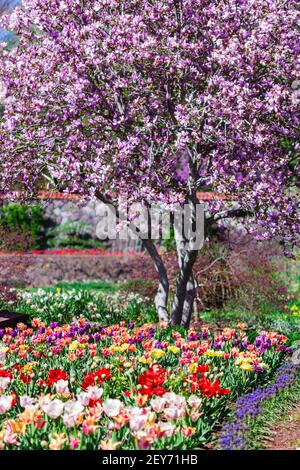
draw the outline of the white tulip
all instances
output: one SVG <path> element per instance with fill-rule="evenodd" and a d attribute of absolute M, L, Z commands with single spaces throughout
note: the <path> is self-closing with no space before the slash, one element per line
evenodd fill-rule
<path fill-rule="evenodd" d="M 195 395 L 191 395 L 188 400 L 188 402 L 189 406 L 195 409 L 199 409 L 202 403 L 202 399 Z"/>
<path fill-rule="evenodd" d="M 158 397 L 156 398 L 152 398 L 150 402 L 150 404 L 154 411 L 158 412 L 156 413 L 162 412 L 167 402 L 166 401 L 164 397 Z"/>
<path fill-rule="evenodd" d="M 123 407 L 123 403 L 120 400 L 116 399 L 109 399 L 105 401 L 103 405 L 103 409 L 105 413 L 108 417 L 114 417 L 118 416 L 120 412 Z"/>
<path fill-rule="evenodd" d="M 42 407 L 43 411 L 51 418 L 53 419 L 57 419 L 63 412 L 64 407 L 64 403 L 60 400 L 59 399 L 56 399 L 46 404 L 45 403 Z"/>
<path fill-rule="evenodd" d="M 86 392 L 80 392 L 77 396 L 78 401 L 83 405 L 86 406 L 88 405 L 90 399 L 88 393 Z"/>
<path fill-rule="evenodd" d="M 78 401 L 70 401 L 65 404 L 64 410 L 63 421 L 63 423 L 68 427 L 72 427 L 76 425 L 76 421 L 77 419 L 83 411 L 84 410 L 84 406 Z"/>
<path fill-rule="evenodd" d="M 32 407 L 34 405 L 35 399 L 26 395 L 20 397 L 20 403 L 21 407 L 25 408 Z"/>
<path fill-rule="evenodd" d="M 61 379 L 55 383 L 55 388 L 57 393 L 62 396 L 67 397 L 71 394 L 70 393 L 68 386 L 68 381 Z"/>
<path fill-rule="evenodd" d="M 89 399 L 95 400 L 99 400 L 101 397 L 103 393 L 103 388 L 102 388 L 95 386 L 90 386 L 87 388 L 87 392 Z"/>
<path fill-rule="evenodd" d="M 131 417 L 129 424 L 131 430 L 134 431 L 138 431 L 142 429 L 145 425 L 147 420 L 147 415 L 135 415 Z"/>
<path fill-rule="evenodd" d="M 12 405 L 13 398 L 12 396 L 0 395 L 0 415 L 2 415 L 6 413 L 7 411 L 11 409 Z"/>
<path fill-rule="evenodd" d="M 8 377 L 0 377 L 0 390 L 5 391 L 9 385 L 11 381 L 12 380 Z"/>
<path fill-rule="evenodd" d="M 164 415 L 169 419 L 173 419 L 177 420 L 178 418 L 182 416 L 183 412 L 183 410 L 179 408 L 175 407 L 169 407 L 164 410 Z"/>

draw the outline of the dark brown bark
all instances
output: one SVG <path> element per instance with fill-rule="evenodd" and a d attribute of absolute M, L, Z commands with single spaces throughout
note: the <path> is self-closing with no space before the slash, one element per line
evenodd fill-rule
<path fill-rule="evenodd" d="M 188 281 L 186 289 L 186 293 L 183 308 L 182 318 L 181 322 L 181 326 L 187 328 L 189 327 L 193 311 L 194 303 L 196 295 L 196 291 L 195 282 L 193 275 L 191 275 Z"/>
<path fill-rule="evenodd" d="M 193 266 L 196 260 L 197 256 L 197 251 L 192 251 L 187 253 L 187 259 L 185 260 L 180 268 L 180 270 L 175 293 L 171 317 L 171 325 L 180 325 L 182 321 L 184 304 L 187 296 L 187 288 L 188 282 L 192 275 Z M 189 288 L 189 292 L 188 296 L 190 297 L 192 291 Z M 189 302 L 189 300 L 186 301 Z"/>
<path fill-rule="evenodd" d="M 198 254 L 198 250 L 191 249 L 190 240 L 183 232 L 183 226 L 178 226 L 174 226 L 174 230 L 177 250 L 179 269 L 179 274 L 176 286 L 175 296 L 173 302 L 171 318 L 171 325 L 188 324 L 190 320 L 191 310 L 195 295 L 195 291 L 193 277 L 193 267 Z M 191 221 L 195 220 L 195 204 L 193 201 L 189 201 L 192 207 L 191 216 Z M 183 320 L 184 310 L 185 312 L 185 319 Z"/>

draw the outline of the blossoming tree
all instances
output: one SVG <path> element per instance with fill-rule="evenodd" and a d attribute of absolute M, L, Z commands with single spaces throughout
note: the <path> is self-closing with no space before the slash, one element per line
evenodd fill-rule
<path fill-rule="evenodd" d="M 299 72 L 299 38 L 296 25 L 299 18 L 296 0 L 26 0 L 2 21 L 4 28 L 19 36 L 18 46 L 12 50 L 1 45 L 0 78 L 6 88 L 6 108 L 0 131 L 1 153 L 0 190 L 5 191 L 18 188 L 32 196 L 44 179 L 60 190 L 90 195 L 114 203 L 119 194 L 144 204 L 159 201 L 165 204 L 188 202 L 194 217 L 198 191 L 210 189 L 238 197 L 239 208 L 225 209 L 220 203 L 210 206 L 209 217 L 219 218 L 246 215 L 261 238 L 276 237 L 283 243 L 295 243 L 298 228 L 294 183 L 296 168 L 292 161 L 296 156 L 294 145 L 299 119 L 292 86 Z M 160 280 L 156 304 L 160 319 L 170 318 L 173 324 L 188 325 L 195 292 L 192 270 L 197 254 L 183 236 L 177 236 L 179 269 L 177 287 L 170 315 L 168 309 L 168 276 L 163 262 L 153 242 L 145 239 L 144 244 L 154 261 Z M 176 169 L 181 156 L 186 160 L 186 178 L 176 177 Z"/>

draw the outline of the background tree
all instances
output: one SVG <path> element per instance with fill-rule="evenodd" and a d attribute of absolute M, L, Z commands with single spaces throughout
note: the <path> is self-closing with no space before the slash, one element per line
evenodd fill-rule
<path fill-rule="evenodd" d="M 239 207 L 224 208 L 221 202 L 211 204 L 207 217 L 211 219 L 245 215 L 259 238 L 276 237 L 284 244 L 294 244 L 299 230 L 295 187 L 295 171 L 290 166 L 290 159 L 295 157 L 295 145 L 299 123 L 298 104 L 293 98 L 292 85 L 299 75 L 299 34 L 297 28 L 299 14 L 296 1 L 268 0 L 55 0 L 24 0 L 22 9 L 16 8 L 11 15 L 3 20 L 3 27 L 19 35 L 19 44 L 11 51 L 2 46 L 0 77 L 7 89 L 5 116 L 0 130 L 1 154 L 0 189 L 4 191 L 19 188 L 31 197 L 44 179 L 60 190 L 86 194 L 115 204 L 117 196 L 121 194 L 132 202 L 189 203 L 193 219 L 197 202 L 196 192 L 200 190 L 214 190 L 238 197 Z M 177 233 L 178 260 L 180 269 L 171 314 L 171 323 L 188 325 L 195 293 L 192 269 L 198 252 L 189 249 L 189 241 Z M 154 243 L 147 239 L 144 244 L 155 264 L 160 281 L 156 304 L 160 319 L 168 319 L 168 274 Z M 180 161 L 185 163 L 186 178 L 178 178 L 176 171 Z M 288 151 L 283 143 L 289 140 Z"/>

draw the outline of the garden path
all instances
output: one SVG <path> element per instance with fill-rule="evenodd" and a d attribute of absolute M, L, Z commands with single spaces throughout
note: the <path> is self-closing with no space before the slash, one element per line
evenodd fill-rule
<path fill-rule="evenodd" d="M 287 417 L 274 425 L 270 429 L 274 432 L 274 436 L 267 446 L 267 450 L 300 450 L 300 403 L 298 403 L 295 408 L 291 411 Z"/>

